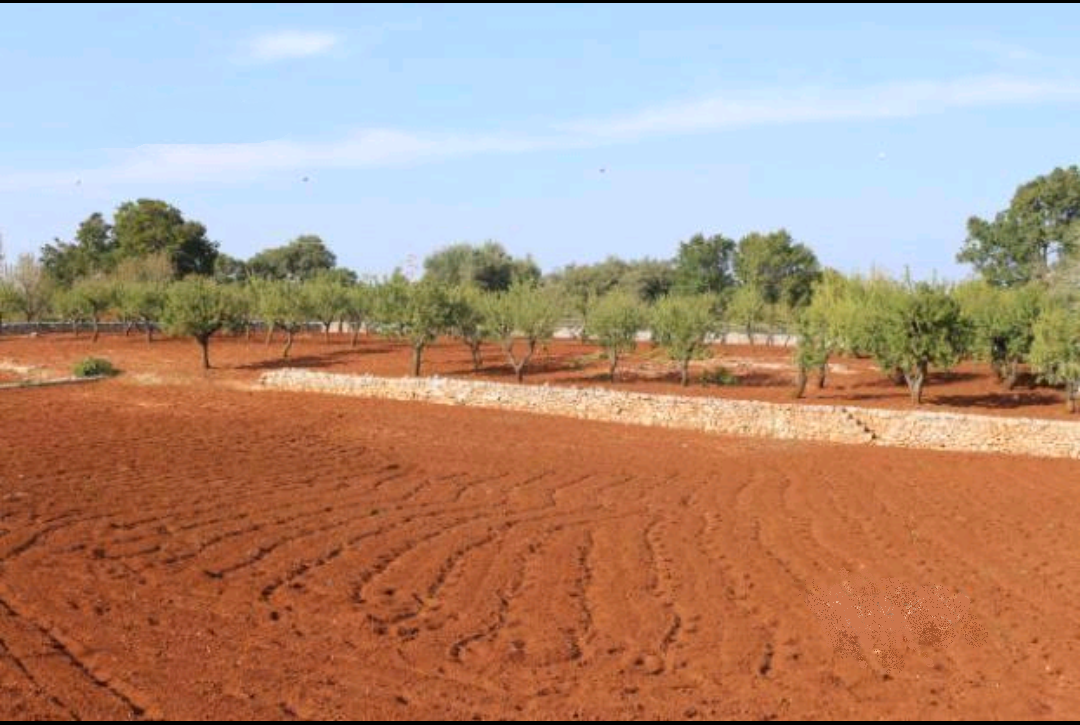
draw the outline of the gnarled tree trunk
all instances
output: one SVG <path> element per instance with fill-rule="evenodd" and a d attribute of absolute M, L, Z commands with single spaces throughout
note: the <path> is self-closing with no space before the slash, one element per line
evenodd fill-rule
<path fill-rule="evenodd" d="M 804 397 L 808 381 L 808 373 L 805 367 L 800 366 L 797 371 L 796 388 L 794 396 L 796 399 L 800 399 Z"/>
<path fill-rule="evenodd" d="M 211 367 L 208 349 L 210 336 L 206 335 L 196 336 L 196 340 L 201 349 L 202 355 L 202 365 L 204 370 L 209 370 Z"/>
<path fill-rule="evenodd" d="M 613 383 L 615 382 L 615 374 L 619 357 L 617 349 L 613 348 L 608 349 L 609 367 L 609 381 Z"/>
<path fill-rule="evenodd" d="M 818 370 L 817 385 L 819 389 L 823 389 L 826 387 L 828 368 L 828 363 L 826 362 L 820 366 Z"/>
<path fill-rule="evenodd" d="M 912 403 L 917 406 L 921 405 L 923 389 L 926 381 L 928 369 L 927 363 L 919 362 L 911 373 L 905 372 L 905 376 L 909 389 Z"/>
<path fill-rule="evenodd" d="M 684 358 L 681 363 L 681 385 L 684 387 L 688 387 L 689 383 L 689 374 L 690 358 Z"/>
<path fill-rule="evenodd" d="M 482 353 L 482 341 L 478 340 L 471 340 L 466 342 L 467 345 L 470 351 L 472 362 L 472 368 L 474 372 L 479 372 L 483 364 Z"/>
<path fill-rule="evenodd" d="M 286 343 L 282 353 L 283 359 L 288 359 L 294 342 L 294 331 L 292 327 L 286 327 Z"/>

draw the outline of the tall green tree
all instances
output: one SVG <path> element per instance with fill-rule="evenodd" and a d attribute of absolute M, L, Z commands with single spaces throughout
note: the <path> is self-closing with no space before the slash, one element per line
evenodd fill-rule
<path fill-rule="evenodd" d="M 676 292 L 683 295 L 704 294 L 722 294 L 733 285 L 732 264 L 736 246 L 734 241 L 719 234 L 707 237 L 699 233 L 680 244 L 675 260 L 674 287 Z"/>
<path fill-rule="evenodd" d="M 321 273 L 335 269 L 338 265 L 336 256 L 318 235 L 307 234 L 298 237 L 285 245 L 264 250 L 250 259 L 247 265 L 250 275 L 264 279 L 302 281 L 310 279 Z"/>
<path fill-rule="evenodd" d="M 161 253 L 168 254 L 176 279 L 190 274 L 213 275 L 219 245 L 207 239 L 207 231 L 204 225 L 198 222 L 185 219 L 180 210 L 163 201 L 150 199 L 140 199 L 121 204 L 115 212 L 112 233 L 119 258 L 140 258 Z"/>
<path fill-rule="evenodd" d="M 69 314 L 78 314 L 81 319 L 90 321 L 92 325 L 92 342 L 97 342 L 100 336 L 99 331 L 100 320 L 119 303 L 117 285 L 113 280 L 105 278 L 87 278 L 77 281 L 67 293 L 67 303 Z"/>
<path fill-rule="evenodd" d="M 112 232 L 112 226 L 108 224 L 101 213 L 95 212 L 82 222 L 76 232 L 74 243 L 67 243 L 58 239 L 52 244 L 45 244 L 41 251 L 41 262 L 47 273 L 58 286 L 68 289 L 79 279 L 109 272 L 116 264 L 116 245 Z"/>
<path fill-rule="evenodd" d="M 505 291 L 515 282 L 536 282 L 542 277 L 538 265 L 529 257 L 518 259 L 509 254 L 501 244 L 490 240 L 477 246 L 466 243 L 453 244 L 436 251 L 424 260 L 425 279 L 450 287 L 471 284 L 485 291 Z"/>
<path fill-rule="evenodd" d="M 295 334 L 303 329 L 310 318 L 311 306 L 305 285 L 300 281 L 277 280 L 266 282 L 258 286 L 258 310 L 264 320 L 285 332 L 286 340 L 282 352 L 282 359 L 288 359 L 295 341 Z"/>
<path fill-rule="evenodd" d="M 657 302 L 652 311 L 650 322 L 653 342 L 664 349 L 671 359 L 680 364 L 681 383 L 685 388 L 689 383 L 689 365 L 692 360 L 706 357 L 710 353 L 709 338 L 717 332 L 718 322 L 715 313 L 717 303 L 715 297 L 710 295 L 668 296 Z"/>
<path fill-rule="evenodd" d="M 960 262 L 972 264 L 988 283 L 997 286 L 1011 286 L 1046 280 L 1058 264 L 1074 255 L 1080 244 L 1080 169 L 1072 166 L 1058 169 L 1019 186 L 1006 210 L 999 212 L 991 222 L 974 216 L 967 222 L 968 236 L 957 258 Z"/>
<path fill-rule="evenodd" d="M 734 258 L 734 269 L 736 278 L 741 285 L 755 287 L 768 305 L 781 304 L 792 309 L 804 307 L 810 302 L 813 284 L 820 277 L 821 271 L 820 265 L 813 251 L 804 244 L 796 243 L 788 231 L 782 229 L 766 234 L 752 233 L 740 239 Z"/>

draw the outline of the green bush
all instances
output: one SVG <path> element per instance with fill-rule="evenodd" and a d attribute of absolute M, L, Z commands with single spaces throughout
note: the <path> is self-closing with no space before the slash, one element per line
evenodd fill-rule
<path fill-rule="evenodd" d="M 739 381 L 737 377 L 726 368 L 722 367 L 717 368 L 703 372 L 701 378 L 701 385 L 706 386 L 712 385 L 719 386 L 726 386 L 737 385 Z"/>
<path fill-rule="evenodd" d="M 97 358 L 87 358 L 77 364 L 74 368 L 74 375 L 79 378 L 100 377 L 112 377 L 118 375 L 119 371 L 108 360 Z"/>

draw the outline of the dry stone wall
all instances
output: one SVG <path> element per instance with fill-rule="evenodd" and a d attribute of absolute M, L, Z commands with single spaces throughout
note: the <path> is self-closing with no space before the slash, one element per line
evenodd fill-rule
<path fill-rule="evenodd" d="M 518 411 L 585 419 L 721 433 L 744 436 L 854 444 L 866 444 L 957 451 L 981 451 L 1080 459 L 1080 423 L 915 411 L 898 411 L 850 407 L 784 404 L 700 397 L 636 393 L 603 389 L 539 385 L 520 385 L 442 378 L 389 378 L 332 374 L 292 369 L 264 373 L 259 382 L 265 388 Z"/>

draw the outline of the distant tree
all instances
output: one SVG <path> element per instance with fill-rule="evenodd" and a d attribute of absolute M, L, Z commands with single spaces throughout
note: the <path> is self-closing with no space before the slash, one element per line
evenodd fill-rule
<path fill-rule="evenodd" d="M 1045 281 L 1057 265 L 1077 252 L 1080 241 L 1080 168 L 1071 166 L 1065 169 L 1057 168 L 1047 175 L 1040 176 L 1018 188 L 1006 210 L 998 213 L 992 222 L 973 216 L 967 221 L 968 237 L 957 257 L 958 261 L 972 264 L 987 282 L 995 286 L 1022 285 L 1031 281 Z"/>
<path fill-rule="evenodd" d="M 223 283 L 245 283 L 250 275 L 247 262 L 233 257 L 227 254 L 220 253 L 215 260 L 214 269 L 214 279 Z"/>
<path fill-rule="evenodd" d="M 709 337 L 716 333 L 718 325 L 715 315 L 716 299 L 710 295 L 670 296 L 658 301 L 652 311 L 651 324 L 653 341 L 667 352 L 670 358 L 680 363 L 681 383 L 685 388 L 689 383 L 689 367 L 691 360 L 705 357 L 709 352 Z"/>
<path fill-rule="evenodd" d="M 1076 414 L 1080 397 L 1080 314 L 1061 306 L 1056 305 L 1043 310 L 1034 328 L 1034 340 L 1031 352 L 1032 367 L 1047 383 L 1065 385 L 1067 410 Z"/>
<path fill-rule="evenodd" d="M 52 244 L 44 245 L 41 252 L 41 262 L 46 272 L 56 285 L 68 289 L 79 279 L 110 272 L 116 263 L 116 244 L 112 234 L 112 226 L 107 223 L 101 213 L 95 212 L 80 224 L 75 236 L 77 240 L 72 244 L 66 243 L 58 239 Z"/>
<path fill-rule="evenodd" d="M 219 245 L 207 239 L 205 226 L 198 222 L 186 220 L 180 211 L 163 201 L 148 199 L 122 203 L 115 212 L 112 232 L 118 258 L 140 258 L 162 253 L 168 254 L 175 278 L 180 278 L 190 274 L 213 275 Z"/>
<path fill-rule="evenodd" d="M 483 343 L 490 335 L 489 325 L 484 313 L 486 293 L 471 285 L 453 287 L 449 291 L 450 310 L 449 329 L 450 333 L 462 340 L 470 350 L 473 372 L 479 371 L 483 365 L 482 350 Z"/>
<path fill-rule="evenodd" d="M 252 257 L 247 264 L 250 275 L 271 280 L 305 281 L 323 272 L 335 269 L 337 265 L 337 258 L 318 235 L 302 235 L 285 245 L 265 250 Z"/>
<path fill-rule="evenodd" d="M 570 312 L 577 316 L 582 325 L 582 330 L 588 327 L 588 313 L 592 306 L 599 298 L 615 289 L 619 288 L 630 269 L 630 265 L 616 257 L 610 257 L 603 262 L 587 265 L 570 265 L 547 277 L 546 282 L 558 290 L 560 295 L 565 299 Z"/>
<path fill-rule="evenodd" d="M 590 307 L 588 317 L 588 335 L 595 340 L 606 352 L 609 363 L 609 379 L 614 383 L 616 370 L 620 356 L 635 351 L 637 344 L 637 336 L 648 324 L 647 310 L 634 296 L 624 291 L 615 291 L 597 298 Z"/>
<path fill-rule="evenodd" d="M 735 275 L 741 285 L 755 287 L 768 305 L 780 304 L 792 309 L 804 307 L 809 304 L 813 285 L 821 275 L 820 265 L 812 250 L 804 244 L 796 243 L 785 229 L 766 234 L 752 233 L 740 239 L 734 258 Z"/>
<path fill-rule="evenodd" d="M 718 234 L 707 238 L 701 234 L 696 234 L 687 241 L 681 243 L 675 260 L 675 281 L 674 288 L 677 293 L 685 295 L 700 294 L 713 294 L 720 295 L 733 285 L 732 264 L 735 248 L 734 241 Z"/>
<path fill-rule="evenodd" d="M 563 304 L 554 291 L 539 286 L 534 283 L 516 282 L 506 291 L 488 295 L 484 302 L 484 316 L 494 337 L 500 341 L 519 383 L 523 382 L 526 369 L 539 344 L 551 339 L 563 310 Z M 516 344 L 519 339 L 523 340 L 525 348 L 523 353 L 516 352 Z"/>
<path fill-rule="evenodd" d="M 651 304 L 672 292 L 676 282 L 676 269 L 671 261 L 646 258 L 632 262 L 628 262 L 628 268 L 620 283 L 620 287 L 635 294 L 641 301 Z"/>
<path fill-rule="evenodd" d="M 510 255 L 500 243 L 488 241 L 479 246 L 463 243 L 453 244 L 438 250 L 424 260 L 425 278 L 448 287 L 471 284 L 485 291 L 506 291 L 515 281 L 534 282 L 541 278 L 540 269 L 532 258 L 517 259 Z"/>
<path fill-rule="evenodd" d="M 191 277 L 174 283 L 169 286 L 165 303 L 163 318 L 167 328 L 173 335 L 194 337 L 202 352 L 202 364 L 204 369 L 210 369 L 209 344 L 212 336 L 226 326 L 234 315 L 234 298 L 227 288 L 212 280 L 201 277 Z"/>
<path fill-rule="evenodd" d="M 28 323 L 39 323 L 44 315 L 48 312 L 55 285 L 45 272 L 41 264 L 30 254 L 21 254 L 15 264 L 8 269 L 7 278 L 12 290 L 12 301 L 17 312 L 21 314 Z"/>
<path fill-rule="evenodd" d="M 1 274 L 0 277 L 0 333 L 2 335 L 4 319 L 10 315 L 16 314 L 19 308 L 19 300 L 17 292 L 13 284 Z"/>
<path fill-rule="evenodd" d="M 415 378 L 420 376 L 424 349 L 450 328 L 453 313 L 451 301 L 446 288 L 442 284 L 428 280 L 412 283 L 407 283 L 402 289 L 404 303 L 393 308 L 391 313 L 395 328 L 409 343 L 413 350 L 411 373 Z"/>

